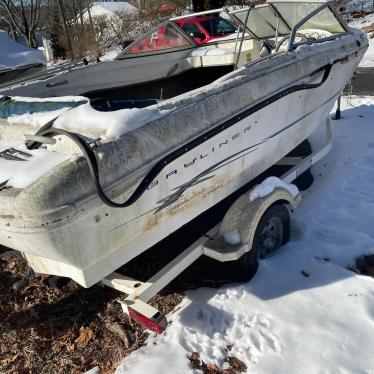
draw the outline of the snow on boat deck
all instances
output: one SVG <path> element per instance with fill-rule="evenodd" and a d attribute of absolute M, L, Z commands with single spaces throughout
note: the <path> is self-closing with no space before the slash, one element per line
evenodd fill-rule
<path fill-rule="evenodd" d="M 69 159 L 69 156 L 55 152 L 51 152 L 45 149 L 28 150 L 24 142 L 24 141 L 0 141 L 0 152 L 13 148 L 19 151 L 24 152 L 33 157 L 29 157 L 23 154 L 16 154 L 19 159 L 22 159 L 28 162 L 6 160 L 0 157 L 0 183 L 8 181 L 7 185 L 16 188 L 25 188 L 45 174 L 52 170 L 60 164 Z"/>
<path fill-rule="evenodd" d="M 228 286 L 220 289 L 202 289 L 188 293 L 182 304 L 182 308 L 169 317 L 172 322 L 164 335 L 150 338 L 147 345 L 124 360 L 117 370 L 116 374 L 157 373 L 192 373 L 186 354 L 197 351 L 205 362 L 214 362 L 222 367 L 227 345 L 233 345 L 230 355 L 238 357 L 247 364 L 249 373 L 372 373 L 374 366 L 374 279 L 359 275 L 346 269 L 360 254 L 374 254 L 374 229 L 372 224 L 374 217 L 374 97 L 354 97 L 344 99 L 343 120 L 333 122 L 335 143 L 331 153 L 312 170 L 316 180 L 312 187 L 305 193 L 303 201 L 293 217 L 293 229 L 291 242 L 272 257 L 261 262 L 258 272 L 249 284 Z"/>

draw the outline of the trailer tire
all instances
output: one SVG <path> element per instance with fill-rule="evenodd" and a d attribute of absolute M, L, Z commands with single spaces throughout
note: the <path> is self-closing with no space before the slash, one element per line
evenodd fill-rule
<path fill-rule="evenodd" d="M 290 215 L 288 209 L 282 204 L 277 204 L 269 207 L 267 211 L 264 213 L 259 222 L 256 229 L 253 241 L 252 249 L 244 254 L 237 260 L 233 262 L 233 272 L 238 281 L 249 281 L 255 274 L 258 267 L 259 259 L 264 259 L 289 241 L 290 235 Z"/>

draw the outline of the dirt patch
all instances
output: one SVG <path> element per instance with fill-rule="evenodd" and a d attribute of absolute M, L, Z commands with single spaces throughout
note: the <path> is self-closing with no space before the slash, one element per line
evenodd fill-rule
<path fill-rule="evenodd" d="M 370 14 L 369 12 L 361 11 L 354 11 L 351 13 L 351 17 L 354 19 L 359 19 L 364 17 L 368 15 L 369 14 Z"/>
<path fill-rule="evenodd" d="M 204 374 L 234 374 L 245 373 L 247 372 L 247 368 L 246 364 L 234 356 L 228 356 L 224 359 L 222 368 L 218 367 L 215 363 L 206 363 L 200 359 L 200 356 L 198 352 L 192 352 L 188 357 L 191 367 L 195 370 L 200 370 Z"/>
<path fill-rule="evenodd" d="M 374 32 L 374 24 L 373 24 L 366 26 L 362 27 L 362 30 L 366 31 L 367 33 Z"/>
<path fill-rule="evenodd" d="M 373 24 L 366 26 L 362 27 L 362 30 L 366 31 L 369 37 L 369 38 L 373 38 L 374 36 L 374 24 Z"/>
<path fill-rule="evenodd" d="M 12 284 L 22 279 L 25 265 L 20 259 L 8 259 L 0 262 L 0 373 L 82 373 L 98 365 L 102 373 L 113 373 L 121 360 L 133 351 L 144 345 L 148 335 L 142 328 L 125 315 L 116 299 L 121 295 L 116 291 L 98 286 L 84 289 L 71 280 L 61 289 L 50 288 L 47 284 L 47 276 L 38 276 L 29 281 L 27 287 L 17 293 L 12 288 Z M 167 296 L 157 295 L 152 302 L 165 313 L 170 312 L 184 297 L 178 293 L 167 293 Z"/>
<path fill-rule="evenodd" d="M 374 278 L 374 255 L 365 255 L 356 259 L 355 268 L 360 274 L 370 276 Z"/>

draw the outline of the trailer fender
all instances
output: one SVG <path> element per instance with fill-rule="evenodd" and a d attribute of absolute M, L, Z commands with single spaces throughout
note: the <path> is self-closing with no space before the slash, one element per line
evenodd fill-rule
<path fill-rule="evenodd" d="M 241 244 L 246 247 L 245 253 L 251 249 L 256 229 L 260 220 L 269 207 L 275 204 L 283 204 L 287 206 L 292 210 L 296 208 L 301 199 L 301 195 L 293 197 L 290 192 L 283 188 L 276 188 L 272 193 L 262 198 L 258 198 L 253 201 L 249 201 L 249 193 L 242 195 L 231 207 L 225 216 L 220 227 L 220 235 L 224 236 L 224 234 L 230 231 L 238 230 L 240 234 Z"/>

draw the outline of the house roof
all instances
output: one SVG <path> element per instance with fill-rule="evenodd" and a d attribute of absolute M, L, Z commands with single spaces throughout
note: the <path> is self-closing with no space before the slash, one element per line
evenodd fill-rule
<path fill-rule="evenodd" d="M 137 8 L 125 1 L 121 1 L 115 2 L 116 1 L 100 2 L 99 1 L 93 3 L 90 8 L 92 17 L 108 16 L 112 16 L 116 13 L 124 13 L 133 14 L 138 12 Z M 89 16 L 86 9 L 83 14 L 84 20 L 88 20 Z"/>

